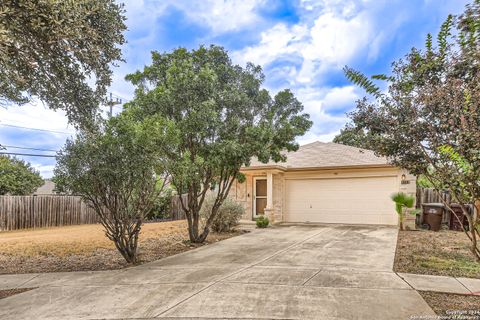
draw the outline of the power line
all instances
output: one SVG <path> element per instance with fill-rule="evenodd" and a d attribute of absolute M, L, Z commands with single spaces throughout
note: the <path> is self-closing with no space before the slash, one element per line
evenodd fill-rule
<path fill-rule="evenodd" d="M 0 154 L 7 155 L 12 155 L 25 156 L 42 157 L 47 157 L 54 158 L 57 156 L 55 155 L 36 154 L 30 154 L 22 153 L 4 152 L 0 152 Z"/>
<path fill-rule="evenodd" d="M 59 150 L 47 149 L 38 148 L 26 147 L 15 146 L 7 145 L 1 145 L 6 148 L 19 149 L 29 150 L 42 151 L 47 151 L 56 152 Z"/>
<path fill-rule="evenodd" d="M 47 132 L 62 134 L 70 134 L 72 133 L 62 131 L 58 131 L 45 129 L 35 128 L 21 126 L 15 125 L 10 124 L 0 123 L 1 126 L 4 126 L 17 128 L 31 130 Z"/>
<path fill-rule="evenodd" d="M 129 99 L 125 99 L 124 97 L 117 95 L 113 93 L 110 93 L 111 98 L 112 96 L 116 98 L 121 99 L 123 105 L 123 103 L 126 103 L 130 101 Z"/>

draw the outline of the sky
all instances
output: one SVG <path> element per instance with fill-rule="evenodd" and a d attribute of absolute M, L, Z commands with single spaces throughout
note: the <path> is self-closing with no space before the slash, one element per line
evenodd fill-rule
<path fill-rule="evenodd" d="M 123 77 L 151 63 L 151 51 L 167 52 L 179 47 L 194 49 L 202 45 L 216 44 L 226 47 L 234 63 L 244 66 L 249 61 L 262 67 L 266 77 L 264 87 L 273 94 L 289 87 L 303 104 L 306 112 L 310 114 L 313 125 L 309 132 L 296 140 L 301 144 L 317 141 L 330 142 L 348 120 L 347 113 L 355 108 L 355 101 L 364 96 L 364 92 L 353 85 L 345 77 L 341 69 L 347 65 L 368 74 L 388 73 L 392 62 L 404 56 L 412 47 L 423 48 L 427 33 L 437 33 L 441 24 L 450 13 L 459 15 L 468 1 L 464 0 L 309 0 L 287 1 L 253 0 L 163 0 L 153 1 L 130 0 L 125 2 L 128 30 L 125 34 L 127 42 L 122 48 L 125 62 L 114 68 L 113 80 L 109 93 L 127 103 L 133 96 L 133 87 Z M 41 149 L 37 150 L 7 148 L 8 152 L 43 154 L 52 155 L 76 132 L 61 111 L 53 112 L 40 102 L 28 105 L 0 108 L 0 142 L 6 146 Z M 55 159 L 45 157 L 19 156 L 31 163 L 46 179 L 52 177 Z M 115 113 L 121 112 L 121 104 L 114 108 Z"/>

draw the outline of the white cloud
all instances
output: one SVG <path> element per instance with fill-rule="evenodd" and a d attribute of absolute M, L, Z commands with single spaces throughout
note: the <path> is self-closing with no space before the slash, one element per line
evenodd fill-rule
<path fill-rule="evenodd" d="M 310 40 L 306 45 L 302 51 L 302 55 L 306 60 L 319 61 L 323 65 L 339 67 L 347 63 L 368 45 L 373 33 L 371 23 L 365 12 L 363 12 L 350 19 L 349 19 L 329 13 L 322 15 L 316 19 L 314 26 L 310 29 Z"/>
<path fill-rule="evenodd" d="M 357 87 L 349 85 L 351 86 L 337 87 L 330 90 L 325 96 L 322 101 L 322 109 L 327 111 L 332 110 L 345 109 L 345 107 L 353 108 L 354 102 L 360 98 L 361 96 Z"/>
<path fill-rule="evenodd" d="M 228 1 L 220 0 L 210 0 L 206 1 L 197 1 L 187 2 L 188 4 L 183 7 L 186 13 L 192 20 L 204 23 L 208 25 L 212 29 L 214 33 L 218 33 L 228 31 L 237 30 L 245 26 L 251 25 L 261 20 L 255 11 L 258 6 L 265 2 L 262 0 L 232 0 Z M 175 1 L 176 5 L 180 5 L 181 1 Z"/>
<path fill-rule="evenodd" d="M 212 0 L 198 1 L 194 0 L 184 1 L 173 0 L 165 1 L 149 1 L 127 0 L 125 4 L 128 16 L 127 24 L 129 28 L 137 31 L 142 30 L 149 35 L 148 28 L 152 31 L 152 26 L 155 20 L 165 12 L 169 8 L 174 8 L 180 10 L 187 16 L 190 21 L 205 25 L 210 28 L 214 35 L 228 31 L 238 30 L 246 26 L 251 26 L 263 19 L 256 12 L 257 7 L 264 4 L 266 0 Z"/>
<path fill-rule="evenodd" d="M 258 45 L 247 47 L 239 51 L 232 52 L 232 59 L 237 63 L 243 65 L 247 62 L 252 62 L 260 65 L 265 66 L 274 61 L 281 59 L 290 58 L 294 59 L 300 52 L 308 32 L 307 26 L 301 25 L 294 25 L 293 27 L 289 27 L 282 23 L 280 23 L 275 25 L 267 31 L 261 33 L 261 39 Z"/>
<path fill-rule="evenodd" d="M 47 130 L 51 130 L 65 132 L 73 134 L 75 131 L 73 127 L 68 124 L 68 120 L 64 111 L 54 111 L 49 109 L 40 103 L 33 103 L 22 106 L 11 106 L 6 109 L 0 109 L 0 124 L 9 124 L 30 127 Z"/>
<path fill-rule="evenodd" d="M 46 165 L 38 164 L 34 162 L 31 162 L 32 166 L 37 170 L 44 179 L 48 179 L 53 177 L 53 171 L 55 167 L 55 165 Z"/>
<path fill-rule="evenodd" d="M 310 84 L 317 78 L 328 71 L 334 69 L 338 69 L 349 63 L 361 53 L 366 51 L 368 53 L 370 44 L 375 40 L 375 49 L 377 53 L 383 37 L 375 37 L 374 26 L 367 10 L 358 11 L 354 5 L 340 11 L 334 10 L 336 3 L 332 4 L 327 1 L 321 9 L 321 14 L 316 16 L 313 22 L 306 21 L 290 26 L 283 24 L 277 24 L 262 33 L 260 42 L 233 53 L 234 61 L 244 64 L 248 60 L 265 67 L 276 61 L 288 58 L 301 61 L 301 67 L 294 71 L 295 81 L 301 84 Z M 291 69 L 288 76 L 292 75 Z"/>
<path fill-rule="evenodd" d="M 328 114 L 333 109 L 349 109 L 349 105 L 353 107 L 354 101 L 358 98 L 354 88 L 350 86 L 345 87 L 323 88 L 318 88 L 308 87 L 295 90 L 295 94 L 304 106 L 304 111 L 310 115 L 311 119 L 314 123 L 308 135 L 301 138 L 306 140 L 316 139 L 322 141 L 331 141 L 348 120 L 344 113 L 336 114 Z"/>

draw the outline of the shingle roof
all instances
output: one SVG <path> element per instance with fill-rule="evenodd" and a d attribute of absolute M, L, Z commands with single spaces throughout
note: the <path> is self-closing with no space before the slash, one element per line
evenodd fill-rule
<path fill-rule="evenodd" d="M 284 169 L 319 168 L 344 167 L 363 166 L 384 166 L 388 165 L 387 158 L 376 156 L 373 151 L 334 143 L 324 143 L 318 141 L 301 146 L 296 152 L 288 152 L 286 162 L 282 162 L 276 163 L 272 161 L 266 164 L 260 162 L 256 159 L 252 159 L 251 164 L 248 168 L 278 166 L 286 168 Z"/>

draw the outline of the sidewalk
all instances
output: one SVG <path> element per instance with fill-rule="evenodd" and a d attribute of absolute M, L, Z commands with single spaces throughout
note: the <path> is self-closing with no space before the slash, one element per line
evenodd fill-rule
<path fill-rule="evenodd" d="M 397 273 L 397 275 L 410 285 L 413 289 L 421 291 L 430 291 L 459 294 L 469 294 L 480 295 L 480 279 L 458 277 L 426 275 L 403 273 Z"/>
<path fill-rule="evenodd" d="M 480 295 L 480 279 L 466 278 L 461 277 L 457 278 L 453 277 L 402 273 L 396 274 L 415 290 L 441 292 L 459 294 L 469 294 Z M 58 273 L 34 274 L 0 275 L 0 290 L 33 287 L 39 287 L 51 285 L 57 285 L 63 282 L 95 277 L 102 277 L 106 274 L 120 273 L 125 270 L 107 271 L 95 271 L 73 272 Z"/>

